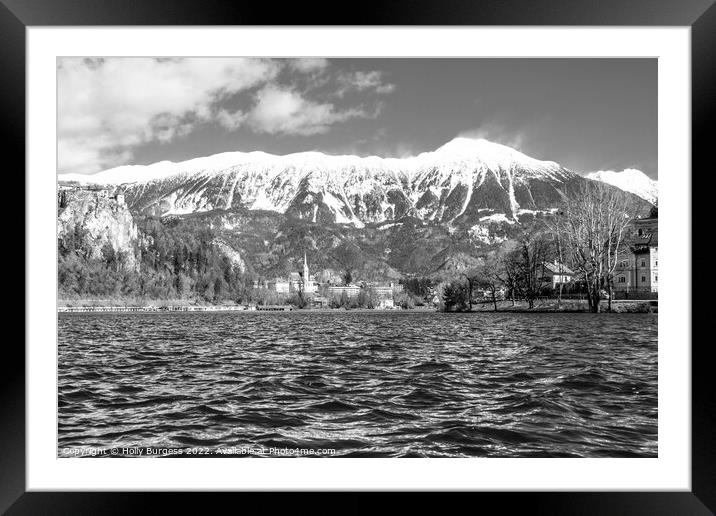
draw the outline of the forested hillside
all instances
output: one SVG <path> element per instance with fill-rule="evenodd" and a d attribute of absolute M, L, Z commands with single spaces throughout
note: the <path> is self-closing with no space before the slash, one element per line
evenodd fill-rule
<path fill-rule="evenodd" d="M 58 242 L 59 254 L 58 281 L 60 298 L 91 297 L 113 298 L 134 297 L 146 297 L 152 299 L 195 299 L 211 302 L 242 299 L 252 286 L 253 276 L 249 270 L 242 272 L 216 244 L 216 233 L 196 221 L 179 219 L 166 223 L 154 217 L 139 217 L 136 223 L 142 238 L 134 242 L 132 251 L 138 258 L 138 268 L 127 267 L 127 252 L 118 252 L 108 243 L 104 244 L 98 257 L 83 228 L 78 225 Z"/>

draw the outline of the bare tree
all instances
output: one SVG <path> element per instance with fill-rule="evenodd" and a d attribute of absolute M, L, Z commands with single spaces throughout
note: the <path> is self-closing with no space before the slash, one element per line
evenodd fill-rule
<path fill-rule="evenodd" d="M 556 256 L 559 276 L 558 289 L 557 308 L 560 309 L 561 307 L 563 288 L 564 282 L 563 280 L 565 272 L 565 266 L 564 262 L 565 258 L 563 248 L 561 234 L 557 231 L 553 231 L 552 235 L 554 247 L 556 252 Z"/>
<path fill-rule="evenodd" d="M 297 308 L 301 309 L 306 306 L 307 302 L 304 290 L 304 282 L 308 279 L 304 277 L 304 272 L 299 270 L 299 280 L 297 284 L 297 293 L 296 300 Z"/>
<path fill-rule="evenodd" d="M 545 233 L 536 229 L 535 231 L 525 234 L 521 241 L 522 268 L 521 283 L 522 281 L 524 295 L 528 302 L 529 308 L 533 308 L 535 299 L 540 295 L 543 286 L 544 266 L 544 262 L 549 259 L 550 247 L 550 243 Z"/>
<path fill-rule="evenodd" d="M 520 282 L 521 270 L 521 253 L 515 242 L 510 242 L 510 246 L 505 245 L 501 250 L 500 259 L 500 280 L 507 290 L 514 308 L 516 297 L 522 297 Z"/>
<path fill-rule="evenodd" d="M 496 293 L 502 282 L 501 275 L 503 264 L 501 257 L 496 250 L 484 256 L 480 265 L 474 269 L 473 278 L 476 284 L 490 292 L 494 310 L 498 310 Z"/>
<path fill-rule="evenodd" d="M 477 272 L 476 268 L 471 268 L 461 273 L 467 281 L 467 297 L 468 311 L 471 312 L 472 310 L 472 300 L 474 288 L 477 283 L 479 272 Z"/>
<path fill-rule="evenodd" d="M 605 287 L 610 290 L 609 303 L 611 308 L 611 277 L 619 259 L 619 254 L 622 250 L 627 227 L 636 214 L 636 206 L 624 192 L 599 182 L 587 181 L 580 186 L 575 195 L 567 198 L 562 211 L 558 213 L 553 222 L 554 231 L 559 234 L 559 240 L 575 269 L 582 277 L 586 285 L 590 311 L 598 313 L 600 309 L 601 292 Z"/>

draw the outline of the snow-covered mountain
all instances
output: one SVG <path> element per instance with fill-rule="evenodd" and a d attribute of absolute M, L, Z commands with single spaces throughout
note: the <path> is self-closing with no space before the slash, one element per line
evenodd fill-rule
<path fill-rule="evenodd" d="M 650 178 L 642 171 L 635 169 L 626 169 L 620 172 L 612 171 L 600 171 L 592 172 L 586 175 L 587 178 L 603 182 L 617 187 L 624 191 L 632 193 L 638 196 L 652 204 L 656 204 L 658 199 L 658 182 Z"/>
<path fill-rule="evenodd" d="M 173 215 L 237 208 L 275 211 L 315 222 L 348 223 L 360 228 L 368 223 L 380 223 L 411 215 L 426 221 L 471 224 L 493 220 L 515 222 L 520 215 L 551 211 L 557 205 L 568 186 L 584 179 L 553 162 L 537 160 L 509 147 L 485 140 L 458 137 L 434 151 L 403 159 L 329 155 L 317 152 L 305 152 L 281 156 L 258 152 L 229 152 L 177 163 L 165 161 L 145 166 L 123 166 L 88 176 L 73 174 L 60 175 L 59 180 L 112 185 L 124 184 L 126 201 L 133 210 Z"/>

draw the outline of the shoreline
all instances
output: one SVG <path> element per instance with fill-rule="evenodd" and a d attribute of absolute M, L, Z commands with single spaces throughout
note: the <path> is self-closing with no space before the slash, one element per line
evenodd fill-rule
<path fill-rule="evenodd" d="M 290 306 L 249 307 L 241 306 L 214 306 L 166 307 L 162 308 L 156 307 L 120 306 L 57 306 L 57 313 L 187 313 L 228 312 L 253 313 L 276 312 L 324 313 L 367 312 L 371 313 L 412 312 L 420 313 L 425 312 L 439 312 L 432 308 L 410 309 L 395 308 L 391 309 L 377 309 L 361 308 L 345 309 L 339 308 L 335 309 L 329 308 L 306 308 L 300 309 Z"/>
<path fill-rule="evenodd" d="M 57 313 L 201 313 L 226 313 L 230 312 L 245 313 L 274 313 L 278 312 L 317 313 L 346 313 L 350 312 L 369 313 L 438 313 L 461 314 L 513 314 L 517 313 L 554 314 L 562 313 L 566 314 L 593 313 L 588 310 L 572 308 L 550 308 L 546 307 L 532 308 L 522 308 L 476 309 L 469 311 L 453 311 L 447 312 L 433 308 L 393 309 L 374 309 L 364 308 L 344 309 L 320 308 L 300 309 L 290 306 L 247 307 L 241 306 L 189 306 L 169 307 L 105 306 L 57 306 Z M 658 314 L 658 308 L 652 299 L 643 301 L 630 302 L 630 306 L 624 306 L 610 311 L 605 308 L 599 314 L 644 313 Z"/>

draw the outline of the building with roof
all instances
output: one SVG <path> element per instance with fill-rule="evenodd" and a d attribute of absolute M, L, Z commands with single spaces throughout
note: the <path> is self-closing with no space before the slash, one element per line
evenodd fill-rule
<path fill-rule="evenodd" d="M 358 285 L 350 284 L 348 285 L 337 285 L 328 287 L 328 292 L 331 297 L 335 297 L 340 298 L 344 294 L 349 298 L 358 296 L 362 288 Z"/>
<path fill-rule="evenodd" d="M 633 234 L 628 243 L 628 250 L 618 263 L 614 272 L 614 290 L 624 292 L 641 292 L 658 293 L 658 210 L 654 207 L 648 217 L 637 219 L 633 222 Z"/>
<path fill-rule="evenodd" d="M 388 298 L 392 299 L 394 295 L 403 292 L 404 286 L 401 284 L 397 284 L 393 282 L 387 283 L 365 283 L 362 285 L 364 288 L 368 288 L 372 289 L 377 296 L 381 298 Z"/>
<path fill-rule="evenodd" d="M 284 294 L 288 294 L 290 290 L 290 285 L 289 281 L 284 278 L 276 278 L 269 280 L 266 284 L 267 289 L 279 293 Z"/>
<path fill-rule="evenodd" d="M 569 268 L 565 264 L 561 263 L 557 260 L 553 262 L 544 262 L 542 265 L 542 273 L 541 280 L 544 285 L 555 289 L 559 287 L 559 285 L 564 285 L 574 282 L 575 273 Z"/>

